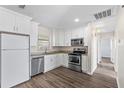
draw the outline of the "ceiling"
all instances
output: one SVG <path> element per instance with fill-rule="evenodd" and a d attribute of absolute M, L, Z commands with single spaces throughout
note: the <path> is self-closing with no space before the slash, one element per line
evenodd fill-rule
<path fill-rule="evenodd" d="M 73 28 L 85 25 L 86 24 L 89 22 L 91 22 L 95 20 L 94 14 L 98 12 L 100 12 L 110 8 L 114 10 L 113 15 L 116 15 L 116 12 L 115 11 L 117 6 L 106 5 L 102 6 L 104 5 L 25 5 L 27 6 L 23 9 L 20 8 L 16 5 L 5 5 L 3 6 L 3 5 L 1 6 L 15 11 L 29 16 L 33 18 L 33 20 L 40 23 L 40 25 L 47 27 L 54 28 L 62 28 L 66 29 L 69 28 Z M 79 18 L 80 21 L 76 23 L 75 21 L 74 23 L 74 19 L 77 18 Z"/>

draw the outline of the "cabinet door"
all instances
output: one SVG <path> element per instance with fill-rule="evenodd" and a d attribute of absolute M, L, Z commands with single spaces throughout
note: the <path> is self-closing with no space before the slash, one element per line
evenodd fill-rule
<path fill-rule="evenodd" d="M 47 55 L 45 55 L 44 58 L 44 72 L 46 72 L 50 70 L 51 68 L 51 56 Z"/>
<path fill-rule="evenodd" d="M 77 29 L 73 31 L 72 32 L 72 39 L 79 38 L 83 38 L 84 36 L 84 29 L 82 28 L 78 28 L 80 29 Z"/>
<path fill-rule="evenodd" d="M 1 31 L 14 32 L 15 26 L 14 28 L 15 22 L 15 18 L 14 14 L 8 12 L 0 9 L 0 29 Z"/>
<path fill-rule="evenodd" d="M 79 31 L 76 30 L 72 31 L 72 35 L 71 38 L 73 39 L 78 38 L 78 32 Z"/>
<path fill-rule="evenodd" d="M 44 72 L 50 71 L 51 70 L 55 68 L 55 59 L 53 58 L 56 58 L 52 55 L 46 55 L 44 58 L 45 62 L 44 63 Z"/>
<path fill-rule="evenodd" d="M 56 57 L 56 67 L 58 67 L 62 65 L 63 59 L 63 54 L 57 54 Z"/>
<path fill-rule="evenodd" d="M 87 72 L 88 66 L 88 61 L 87 56 L 82 56 L 82 70 L 83 72 Z"/>
<path fill-rule="evenodd" d="M 31 24 L 30 26 L 30 21 L 22 17 L 17 15 L 16 17 L 16 21 L 15 24 L 16 28 L 15 28 L 17 33 L 28 34 L 29 34 L 30 28 Z"/>
<path fill-rule="evenodd" d="M 65 46 L 71 46 L 71 32 L 69 31 L 65 31 Z"/>
<path fill-rule="evenodd" d="M 82 28 L 78 30 L 78 38 L 84 38 L 84 28 Z"/>
<path fill-rule="evenodd" d="M 31 22 L 31 26 L 30 35 L 30 45 L 33 46 L 37 46 L 38 38 L 38 23 L 34 22 Z"/>
<path fill-rule="evenodd" d="M 64 37 L 64 31 L 58 30 L 54 30 L 53 33 L 53 46 L 64 46 L 65 45 L 64 40 L 65 42 Z"/>
<path fill-rule="evenodd" d="M 65 40 L 64 35 L 64 31 L 59 31 L 59 46 L 64 46 L 64 42 Z"/>
<path fill-rule="evenodd" d="M 64 67 L 68 67 L 68 54 L 63 54 L 63 60 L 62 64 Z"/>
<path fill-rule="evenodd" d="M 52 38 L 52 46 L 59 46 L 59 35 L 58 31 L 54 30 L 53 29 Z"/>

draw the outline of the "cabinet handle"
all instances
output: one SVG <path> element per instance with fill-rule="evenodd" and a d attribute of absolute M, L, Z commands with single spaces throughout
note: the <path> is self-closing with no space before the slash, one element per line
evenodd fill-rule
<path fill-rule="evenodd" d="M 13 28 L 14 32 L 15 30 L 15 25 Z"/>
<path fill-rule="evenodd" d="M 16 31 L 18 31 L 18 27 L 16 27 Z"/>

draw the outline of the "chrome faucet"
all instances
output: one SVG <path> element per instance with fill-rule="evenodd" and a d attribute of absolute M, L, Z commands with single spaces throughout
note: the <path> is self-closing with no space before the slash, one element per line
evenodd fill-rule
<path fill-rule="evenodd" d="M 47 47 L 45 47 L 45 53 L 47 53 Z"/>

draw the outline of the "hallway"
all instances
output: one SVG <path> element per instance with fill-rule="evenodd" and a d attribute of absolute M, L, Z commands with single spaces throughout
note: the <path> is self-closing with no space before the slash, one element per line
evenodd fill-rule
<path fill-rule="evenodd" d="M 114 65 L 110 60 L 109 58 L 102 58 L 102 60 L 98 65 L 97 69 L 95 70 L 94 74 L 100 74 L 111 78 L 116 80 L 116 73 L 114 69 Z M 114 82 L 116 83 L 116 81 Z M 116 84 L 116 85 L 117 85 L 118 84 Z"/>

